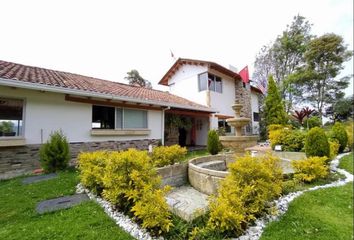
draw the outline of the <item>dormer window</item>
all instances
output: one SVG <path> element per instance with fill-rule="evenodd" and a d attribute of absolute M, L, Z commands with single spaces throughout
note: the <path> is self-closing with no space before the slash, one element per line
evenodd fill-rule
<path fill-rule="evenodd" d="M 199 91 L 209 90 L 212 91 L 220 93 L 222 93 L 222 79 L 219 77 L 214 75 L 207 72 L 203 73 L 198 75 L 198 87 Z"/>

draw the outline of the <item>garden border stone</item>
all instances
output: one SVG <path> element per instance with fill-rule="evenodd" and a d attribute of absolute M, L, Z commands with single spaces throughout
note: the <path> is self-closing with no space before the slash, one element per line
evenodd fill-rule
<path fill-rule="evenodd" d="M 58 175 L 55 173 L 49 173 L 51 174 L 47 174 L 35 176 L 28 177 L 23 179 L 22 182 L 22 183 L 26 185 L 27 184 L 35 183 L 38 182 L 52 179 L 57 178 Z"/>

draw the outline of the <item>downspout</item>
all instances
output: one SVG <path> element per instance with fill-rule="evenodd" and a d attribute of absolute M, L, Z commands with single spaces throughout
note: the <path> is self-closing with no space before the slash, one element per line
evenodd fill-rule
<path fill-rule="evenodd" d="M 165 111 L 170 109 L 170 106 L 167 107 L 162 109 L 161 127 L 161 143 L 163 147 L 165 144 L 164 134 L 165 130 Z"/>

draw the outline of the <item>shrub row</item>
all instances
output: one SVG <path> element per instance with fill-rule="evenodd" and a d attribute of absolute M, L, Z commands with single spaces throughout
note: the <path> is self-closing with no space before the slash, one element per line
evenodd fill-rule
<path fill-rule="evenodd" d="M 171 216 L 164 198 L 164 195 L 169 188 L 160 189 L 161 180 L 158 175 L 150 157 L 146 151 L 139 151 L 135 149 L 130 149 L 123 152 L 105 152 L 81 153 L 78 158 L 78 166 L 80 170 L 80 177 L 81 181 L 84 186 L 102 196 L 116 206 L 120 210 L 133 215 L 141 223 L 143 227 L 148 229 L 155 234 L 159 234 L 163 232 L 168 232 L 172 225 Z"/>

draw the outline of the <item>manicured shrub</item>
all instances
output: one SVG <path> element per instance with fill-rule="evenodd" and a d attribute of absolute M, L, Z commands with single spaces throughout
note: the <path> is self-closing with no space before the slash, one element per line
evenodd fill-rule
<path fill-rule="evenodd" d="M 333 139 L 332 138 L 329 142 L 330 150 L 330 154 L 329 158 L 330 160 L 334 159 L 337 155 L 339 150 L 340 145 L 338 141 L 339 140 Z"/>
<path fill-rule="evenodd" d="M 304 121 L 304 127 L 309 128 L 307 129 L 311 129 L 315 127 L 321 127 L 322 123 L 320 118 L 316 116 L 314 116 L 309 118 Z"/>
<path fill-rule="evenodd" d="M 265 210 L 267 202 L 279 196 L 282 190 L 282 172 L 279 159 L 273 156 L 269 155 L 262 156 L 257 158 L 247 155 L 247 156 L 239 158 L 229 166 L 230 173 L 221 183 L 220 189 L 217 197 L 212 197 L 209 202 L 210 218 L 207 225 L 212 229 L 217 229 L 222 232 L 227 233 L 231 232 L 239 234 L 244 231 L 245 227 Z"/>
<path fill-rule="evenodd" d="M 302 160 L 294 161 L 293 160 L 292 165 L 295 171 L 294 178 L 299 181 L 306 182 L 312 182 L 319 179 L 326 178 L 329 174 L 329 168 L 326 163 L 327 163 L 328 158 L 326 157 L 310 157 L 310 158 Z"/>
<path fill-rule="evenodd" d="M 349 120 L 351 121 L 346 122 L 345 127 L 348 137 L 348 142 L 347 147 L 348 145 L 349 150 L 353 150 L 354 146 L 353 142 L 354 128 L 353 120 Z"/>
<path fill-rule="evenodd" d="M 285 151 L 301 151 L 304 147 L 304 145 L 306 134 L 305 132 L 298 130 L 292 130 L 290 126 L 274 125 L 270 125 L 269 128 L 269 139 L 271 143 L 271 147 L 274 149 L 275 145 L 282 145 L 282 150 Z"/>
<path fill-rule="evenodd" d="M 50 136 L 47 142 L 41 146 L 40 151 L 40 160 L 41 166 L 45 172 L 54 172 L 58 170 L 61 170 L 66 168 L 70 159 L 69 145 L 67 139 L 61 131 L 54 131 Z"/>
<path fill-rule="evenodd" d="M 305 150 L 307 157 L 316 156 L 322 157 L 323 156 L 329 157 L 330 155 L 330 149 L 327 137 L 323 129 L 322 129 L 318 127 L 315 127 L 310 130 L 309 131 L 306 137 L 305 144 Z"/>
<path fill-rule="evenodd" d="M 306 133 L 303 131 L 295 130 L 291 130 L 289 134 L 286 134 L 284 138 L 283 139 L 282 146 L 283 144 L 283 151 L 289 151 L 298 152 L 303 150 L 305 143 Z"/>
<path fill-rule="evenodd" d="M 139 151 L 135 149 L 130 149 L 123 152 L 113 152 L 108 155 L 108 159 L 103 180 L 104 187 L 103 196 L 121 210 L 127 212 L 133 213 L 137 220 L 141 221 L 142 225 L 146 227 L 155 233 L 167 232 L 172 225 L 167 204 L 164 200 L 164 194 L 169 188 L 160 189 L 161 180 L 158 176 L 155 168 L 151 160 L 146 151 Z"/>
<path fill-rule="evenodd" d="M 171 146 L 164 146 L 156 147 L 154 148 L 151 156 L 153 164 L 156 167 L 161 167 L 174 164 L 175 163 L 182 162 L 184 159 L 187 153 L 187 149 L 185 147 L 181 147 L 178 145 L 173 145 Z"/>
<path fill-rule="evenodd" d="M 108 159 L 109 152 L 103 151 L 97 151 L 95 152 L 90 152 L 80 153 L 78 156 L 78 168 L 80 171 L 80 180 L 83 185 L 91 191 L 99 195 L 100 195 L 104 187 L 103 184 L 103 177 L 105 173 L 105 169 Z"/>
<path fill-rule="evenodd" d="M 332 128 L 331 130 L 331 134 L 330 134 L 332 139 L 336 139 L 338 142 L 340 146 L 339 147 L 339 153 L 342 153 L 346 146 L 347 146 L 348 140 L 348 136 L 345 128 L 341 123 L 337 122 L 336 122 Z"/>
<path fill-rule="evenodd" d="M 220 143 L 218 134 L 216 130 L 211 130 L 208 132 L 207 149 L 210 154 L 215 155 L 220 151 Z"/>

